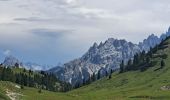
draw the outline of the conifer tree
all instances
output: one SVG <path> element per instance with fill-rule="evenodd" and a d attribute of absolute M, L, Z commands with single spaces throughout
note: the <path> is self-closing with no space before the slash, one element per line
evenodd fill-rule
<path fill-rule="evenodd" d="M 128 62 L 128 66 L 131 66 L 132 65 L 132 61 L 131 58 Z"/>
<path fill-rule="evenodd" d="M 123 73 L 124 71 L 124 62 L 123 59 L 120 65 L 120 73 Z"/>
<path fill-rule="evenodd" d="M 112 74 L 110 74 L 109 77 L 110 80 L 112 78 Z"/>
<path fill-rule="evenodd" d="M 150 59 L 149 55 L 146 59 L 146 63 L 149 64 L 150 63 Z"/>
<path fill-rule="evenodd" d="M 108 74 L 107 69 L 105 75 L 107 78 Z"/>
<path fill-rule="evenodd" d="M 96 76 L 94 72 L 92 76 L 91 75 L 92 81 L 94 81 L 96 80 Z"/>
<path fill-rule="evenodd" d="M 113 71 L 112 68 L 110 72 L 112 75 Z"/>
<path fill-rule="evenodd" d="M 161 61 L 161 67 L 162 69 L 165 65 L 165 63 L 163 59 Z"/>
<path fill-rule="evenodd" d="M 98 72 L 97 79 L 100 79 L 101 78 L 100 71 L 100 69 Z"/>

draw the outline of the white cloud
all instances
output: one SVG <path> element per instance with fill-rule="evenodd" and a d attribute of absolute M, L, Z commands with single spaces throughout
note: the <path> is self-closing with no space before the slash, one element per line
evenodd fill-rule
<path fill-rule="evenodd" d="M 71 12 L 74 14 L 78 14 L 82 15 L 87 18 L 113 18 L 114 16 L 107 11 L 102 9 L 95 9 L 84 7 L 76 7 L 78 8 L 73 8 L 75 9 Z"/>
<path fill-rule="evenodd" d="M 42 59 L 51 54 L 53 58 L 59 61 L 61 58 L 61 62 L 70 60 L 82 54 L 96 41 L 98 42 L 103 41 L 110 37 L 117 38 L 124 38 L 130 41 L 135 42 L 139 42 L 147 36 L 152 33 L 154 33 L 158 35 L 165 31 L 169 27 L 170 23 L 169 17 L 170 15 L 170 0 L 164 0 L 163 1 L 157 0 L 153 1 L 145 0 L 129 0 L 125 1 L 121 0 L 80 0 L 21 0 L 0 0 L 0 46 L 3 50 L 8 49 L 15 51 L 21 51 L 17 54 L 26 54 L 23 56 L 30 56 L 31 59 L 35 57 Z M 34 30 L 35 35 L 29 30 Z M 44 38 L 49 36 L 55 38 Z M 29 55 L 25 53 L 29 51 Z M 49 51 L 49 54 L 45 53 Z"/>
<path fill-rule="evenodd" d="M 77 4 L 78 0 L 66 0 L 65 2 L 68 4 L 75 5 Z"/>

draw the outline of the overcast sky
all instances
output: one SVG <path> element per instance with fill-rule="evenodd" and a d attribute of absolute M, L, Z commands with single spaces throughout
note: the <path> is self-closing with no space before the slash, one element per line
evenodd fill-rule
<path fill-rule="evenodd" d="M 104 41 L 108 38 L 112 37 L 113 38 L 126 39 L 135 43 L 137 43 L 145 38 L 152 33 L 159 35 L 167 30 L 170 24 L 170 0 L 0 0 L 0 59 L 2 63 L 3 57 L 10 54 L 16 56 L 22 61 L 28 61 L 43 64 L 57 65 L 59 62 L 63 63 L 82 56 L 89 48 L 94 42 L 100 43 L 100 41 Z"/>

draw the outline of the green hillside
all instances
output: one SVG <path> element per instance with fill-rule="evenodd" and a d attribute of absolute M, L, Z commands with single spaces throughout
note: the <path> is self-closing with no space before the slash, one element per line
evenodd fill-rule
<path fill-rule="evenodd" d="M 74 90 L 66 93 L 52 92 L 47 91 L 43 90 L 42 93 L 38 93 L 38 89 L 25 87 L 24 89 L 17 89 L 16 87 L 13 89 L 12 86 L 16 86 L 13 84 L 8 82 L 0 82 L 0 93 L 0 98 L 5 99 L 3 100 L 8 100 L 8 96 L 6 95 L 5 90 L 10 89 L 11 87 L 12 90 L 10 90 L 21 94 L 17 97 L 23 100 L 152 100 L 150 99 L 157 100 L 170 100 L 170 38 L 162 43 L 168 47 L 163 50 L 164 49 L 160 49 L 155 53 L 154 54 L 154 58 L 153 56 L 152 61 L 156 62 L 154 66 L 150 67 L 146 70 L 141 72 L 141 70 L 131 71 L 126 72 L 119 74 L 119 72 L 116 72 L 112 74 L 112 78 L 110 79 L 107 77 L 101 79 L 93 83 Z M 164 58 L 165 65 L 162 69 L 161 67 L 161 62 L 162 58 L 158 55 L 163 53 L 168 55 L 168 56 L 165 60 Z"/>
<path fill-rule="evenodd" d="M 170 72 L 170 39 L 167 40 L 162 43 L 169 47 L 163 50 L 163 49 L 158 50 L 154 55 L 155 57 L 151 60 L 157 62 L 155 66 L 151 67 L 145 71 L 143 72 L 142 72 L 139 70 L 135 71 L 131 71 L 119 74 L 118 72 L 113 74 L 112 77 L 112 79 L 105 78 L 95 82 L 92 84 L 70 92 L 70 94 L 78 94 L 77 97 L 78 98 L 85 99 L 85 100 L 89 99 L 94 100 L 92 99 L 103 100 L 124 100 L 149 99 L 165 100 L 169 100 L 170 98 Z M 167 56 L 169 57 L 164 60 L 165 61 L 165 65 L 164 68 L 160 69 L 161 63 L 160 65 L 162 58 L 156 55 L 162 54 L 163 53 L 169 55 Z"/>

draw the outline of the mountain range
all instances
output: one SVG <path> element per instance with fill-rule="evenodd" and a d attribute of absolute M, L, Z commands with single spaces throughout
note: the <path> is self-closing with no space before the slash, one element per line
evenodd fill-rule
<path fill-rule="evenodd" d="M 44 65 L 40 65 L 35 63 L 29 62 L 22 62 L 15 57 L 11 55 L 7 56 L 6 56 L 2 64 L 5 66 L 12 67 L 14 67 L 16 63 L 18 64 L 20 68 L 24 68 L 28 70 L 30 69 L 34 71 L 40 71 L 40 70 L 44 71 L 48 70 L 54 66 Z"/>
<path fill-rule="evenodd" d="M 133 56 L 137 53 L 143 51 L 148 51 L 156 45 L 158 44 L 164 39 L 168 36 L 170 36 L 170 27 L 167 32 L 162 34 L 160 37 L 156 36 L 152 34 L 146 39 L 145 39 L 141 42 L 138 43 L 140 44 L 135 44 L 131 42 L 129 42 L 123 39 L 118 39 L 110 38 L 103 43 L 101 42 L 100 44 L 94 43 L 85 54 L 81 57 L 64 64 L 61 66 L 54 67 L 46 65 L 41 65 L 34 63 L 29 63 L 31 62 L 24 63 L 20 61 L 16 58 L 12 56 L 7 56 L 2 64 L 6 66 L 13 66 L 17 63 L 21 66 L 19 67 L 24 67 L 24 68 L 38 71 L 41 70 L 46 71 L 50 73 L 54 73 L 60 80 L 71 83 L 73 86 L 77 83 L 82 83 L 84 79 L 85 80 L 88 80 L 90 76 L 99 72 L 102 76 L 103 75 L 107 72 L 109 73 L 111 70 L 115 70 L 119 69 L 119 66 L 123 59 L 125 64 L 127 63 L 129 59 L 133 59 Z"/>
<path fill-rule="evenodd" d="M 123 59 L 125 63 L 126 64 L 129 59 L 133 59 L 133 57 L 135 54 L 140 52 L 143 51 L 147 52 L 152 48 L 161 42 L 161 40 L 165 39 L 168 36 L 170 36 L 170 27 L 167 32 L 162 34 L 160 37 L 156 36 L 153 34 L 151 34 L 148 38 L 143 40 L 143 41 L 138 44 L 135 44 L 122 39 L 119 40 L 119 39 L 110 38 L 103 43 L 100 43 L 99 45 L 96 43 L 93 44 L 90 48 L 83 56 L 79 58 L 64 64 L 65 65 L 59 66 L 58 66 L 47 71 L 54 73 L 60 80 L 68 82 L 74 85 L 77 83 L 81 83 L 85 80 L 88 80 L 90 76 L 94 75 L 92 74 L 97 74 L 99 71 L 101 75 L 102 75 L 106 73 L 106 71 L 109 72 L 112 70 L 120 69 L 119 68 L 119 66 Z"/>
<path fill-rule="evenodd" d="M 111 74 L 106 75 L 103 77 L 98 78 L 94 80 L 94 76 L 88 81 L 87 81 L 82 84 L 77 85 L 74 87 L 67 83 L 58 80 L 54 75 L 43 72 L 31 71 L 25 70 L 17 67 L 5 68 L 1 63 L 0 68 L 1 75 L 0 88 L 0 99 L 5 100 L 18 100 L 21 98 L 24 100 L 35 100 L 35 98 L 38 100 L 109 100 L 107 99 L 114 100 L 130 100 L 134 99 L 136 100 L 140 99 L 145 100 L 143 99 L 169 100 L 170 86 L 169 81 L 170 83 L 170 77 L 169 79 L 170 73 L 170 37 L 168 37 L 163 40 L 156 46 L 148 51 L 148 53 L 143 52 L 141 53 L 135 54 L 133 62 L 129 63 L 122 68 L 122 67 L 118 70 Z M 62 73 L 66 70 L 59 66 L 49 70 L 50 71 L 54 71 Z M 93 63 L 101 64 L 99 62 L 94 61 Z M 102 67 L 101 70 L 106 71 L 106 69 Z M 43 86 L 43 88 L 39 88 L 39 86 Z M 92 61 L 89 60 L 88 62 L 92 62 Z M 99 74 L 98 72 L 97 78 Z"/>

